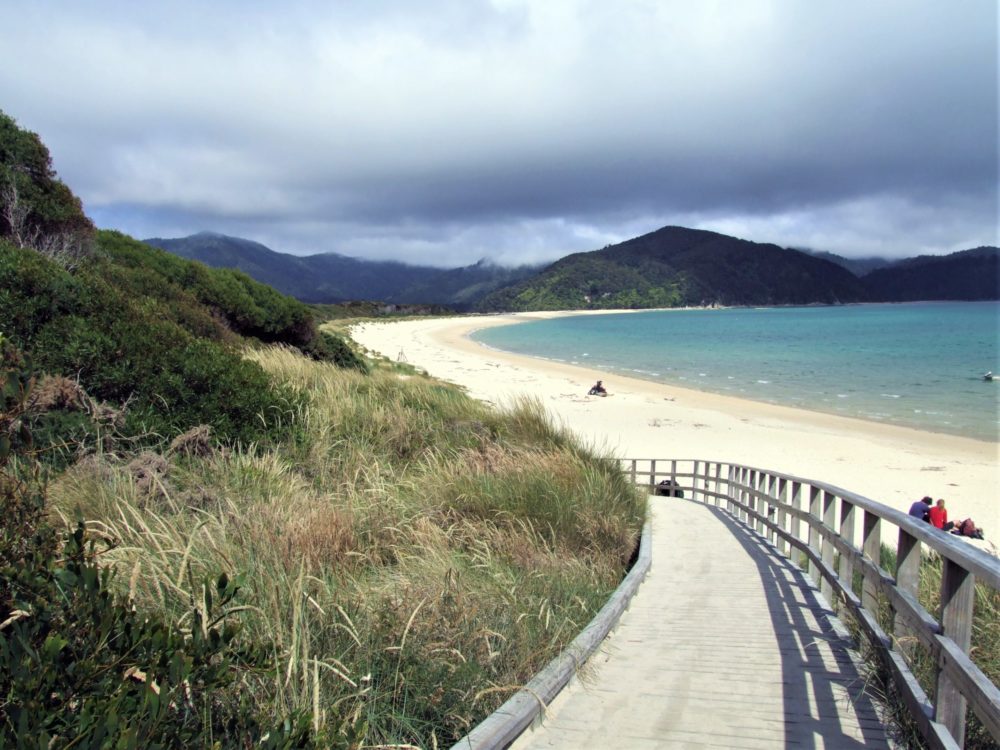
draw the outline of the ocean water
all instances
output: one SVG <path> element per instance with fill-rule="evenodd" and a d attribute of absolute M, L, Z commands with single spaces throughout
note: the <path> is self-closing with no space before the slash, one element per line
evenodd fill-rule
<path fill-rule="evenodd" d="M 981 376 L 987 371 L 1000 372 L 1000 302 L 915 303 L 825 307 L 666 311 L 567 317 L 486 329 L 476 332 L 472 338 L 494 348 L 717 393 L 996 442 L 1000 441 L 1000 380 L 986 383 Z M 604 384 L 614 392 L 613 376 Z"/>

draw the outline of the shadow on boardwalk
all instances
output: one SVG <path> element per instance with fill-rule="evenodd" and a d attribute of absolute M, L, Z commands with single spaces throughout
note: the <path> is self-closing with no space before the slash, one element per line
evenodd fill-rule
<path fill-rule="evenodd" d="M 824 746 L 808 742 L 808 737 L 823 738 L 826 747 L 886 747 L 886 733 L 873 701 L 865 692 L 865 685 L 849 650 L 852 646 L 849 636 L 839 622 L 834 628 L 833 614 L 807 575 L 761 536 L 720 508 L 707 506 L 728 528 L 756 566 L 760 577 L 777 642 L 798 643 L 798 648 L 781 648 L 781 668 L 788 738 L 785 746 L 798 748 Z M 829 736 L 830 721 L 844 711 L 853 711 L 857 718 L 860 736 Z M 823 708 L 834 708 L 829 715 Z M 844 705 L 845 694 L 850 705 Z"/>
<path fill-rule="evenodd" d="M 799 749 L 888 747 L 885 731 L 869 698 L 843 638 L 829 622 L 830 613 L 806 575 L 762 538 L 716 507 L 677 498 L 653 499 L 653 567 L 619 626 L 589 662 L 585 679 L 576 681 L 553 703 L 541 727 L 519 739 L 514 748 L 615 748 L 642 750 L 649 748 L 795 748 Z"/>

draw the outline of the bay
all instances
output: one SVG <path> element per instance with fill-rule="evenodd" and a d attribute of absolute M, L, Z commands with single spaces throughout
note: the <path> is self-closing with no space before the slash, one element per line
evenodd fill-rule
<path fill-rule="evenodd" d="M 838 306 L 648 311 L 620 314 L 568 316 L 476 331 L 472 338 L 496 349 L 727 395 L 996 442 L 1000 439 L 1000 381 L 984 382 L 985 371 L 1000 372 L 1000 302 L 947 303 L 943 302 Z"/>

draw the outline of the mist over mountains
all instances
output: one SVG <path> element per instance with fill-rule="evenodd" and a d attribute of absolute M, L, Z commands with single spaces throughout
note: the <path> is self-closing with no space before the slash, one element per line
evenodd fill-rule
<path fill-rule="evenodd" d="M 211 267 L 225 267 L 238 269 L 284 293 L 310 303 L 330 303 L 351 300 L 376 300 L 394 303 L 426 303 L 468 306 L 495 289 L 526 277 L 540 270 L 539 266 L 501 267 L 484 260 L 470 266 L 448 269 L 390 261 L 370 261 L 333 253 L 298 256 L 276 252 L 257 242 L 210 232 L 201 232 L 187 237 L 171 239 L 155 238 L 143 240 L 148 244 L 188 259 L 200 261 Z"/>
<path fill-rule="evenodd" d="M 176 239 L 151 238 L 146 243 L 212 267 L 236 268 L 282 292 L 311 303 L 375 300 L 398 304 L 440 304 L 459 310 L 502 311 L 545 309 L 599 309 L 665 307 L 685 305 L 789 305 L 895 301 L 1000 299 L 1000 249 L 987 246 L 941 256 L 921 256 L 897 261 L 876 257 L 850 259 L 830 253 L 798 250 L 744 240 L 714 232 L 678 227 L 668 227 L 595 251 L 571 254 L 546 266 L 501 267 L 484 260 L 469 266 L 447 269 L 389 261 L 371 261 L 333 253 L 299 256 L 280 253 L 254 241 L 207 232 Z"/>

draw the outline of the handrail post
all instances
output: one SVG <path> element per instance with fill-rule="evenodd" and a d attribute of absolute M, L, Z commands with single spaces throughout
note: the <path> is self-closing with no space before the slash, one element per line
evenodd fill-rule
<path fill-rule="evenodd" d="M 836 495 L 824 490 L 823 495 L 823 526 L 830 532 L 836 532 Z M 821 536 L 822 560 L 828 570 L 833 571 L 836 551 L 835 545 L 825 535 Z M 828 601 L 832 609 L 836 610 L 836 605 L 832 598 L 833 588 L 826 576 L 822 576 L 820 586 L 821 593 Z"/>
<path fill-rule="evenodd" d="M 975 598 L 975 576 L 950 559 L 943 558 L 940 621 L 944 636 L 950 638 L 967 655 L 970 649 Z M 946 726 L 960 747 L 964 746 L 966 701 L 959 686 L 955 685 L 942 667 L 941 659 L 947 658 L 942 654 L 938 667 L 935 718 Z"/>
<path fill-rule="evenodd" d="M 773 475 L 768 475 L 767 480 L 767 488 L 768 504 L 766 512 L 767 519 L 773 523 L 777 523 L 776 507 L 778 478 Z M 779 538 L 776 530 L 769 529 L 768 536 L 772 544 L 776 544 Z"/>
<path fill-rule="evenodd" d="M 656 476 L 656 459 L 651 459 L 650 462 L 649 485 L 649 494 L 653 494 L 655 492 Z"/>
<path fill-rule="evenodd" d="M 749 525 L 751 519 L 749 512 L 753 506 L 752 483 L 752 473 L 749 468 L 744 468 L 742 477 L 741 486 L 743 495 L 742 498 L 741 519 L 745 524 Z"/>
<path fill-rule="evenodd" d="M 786 508 L 787 500 L 788 481 L 784 478 L 780 478 L 778 482 L 778 487 L 777 498 L 779 503 L 777 522 L 782 531 L 787 531 L 787 512 Z M 779 535 L 777 540 L 779 552 L 786 557 L 789 555 L 789 546 L 783 536 Z"/>
<path fill-rule="evenodd" d="M 811 485 L 809 486 L 809 517 L 808 521 L 809 529 L 809 547 L 816 557 L 821 556 L 820 534 L 816 526 L 821 522 L 820 489 Z M 820 576 L 818 568 L 811 558 L 808 564 L 808 571 L 810 576 L 814 583 L 818 583 L 819 576 Z"/>
<path fill-rule="evenodd" d="M 921 554 L 921 541 L 901 528 L 899 534 L 897 546 L 896 575 L 896 588 L 911 595 L 915 600 L 918 596 L 919 584 L 919 574 Z M 893 634 L 898 650 L 909 657 L 912 653 L 911 637 L 905 618 L 898 612 L 894 612 Z"/>
<path fill-rule="evenodd" d="M 637 460 L 632 458 L 631 463 L 631 481 L 634 486 L 636 484 L 637 474 Z"/>
<path fill-rule="evenodd" d="M 696 459 L 693 461 L 691 473 L 691 492 L 692 500 L 697 500 L 699 492 L 698 487 L 698 470 L 700 461 Z M 705 499 L 702 495 L 702 501 Z"/>
<path fill-rule="evenodd" d="M 767 482 L 768 476 L 762 472 L 756 472 L 755 490 L 758 498 L 758 512 L 761 516 L 761 519 L 766 519 L 769 507 L 769 503 L 767 497 Z M 766 538 L 768 530 L 764 520 L 758 520 L 758 532 Z"/>
<path fill-rule="evenodd" d="M 741 521 L 745 521 L 745 513 L 742 505 L 746 502 L 745 485 L 746 468 L 741 466 L 737 468 L 737 479 L 736 498 L 737 502 L 735 510 L 737 519 Z"/>
<path fill-rule="evenodd" d="M 715 462 L 715 474 L 714 478 L 715 482 L 715 504 L 718 508 L 721 504 L 722 500 L 719 496 L 721 493 L 721 474 L 722 466 L 721 462 Z"/>
<path fill-rule="evenodd" d="M 761 471 L 757 471 L 757 479 L 754 483 L 754 490 L 757 494 L 757 511 L 761 516 L 757 523 L 757 532 L 766 539 L 767 537 L 767 527 L 763 519 L 767 518 L 767 510 L 769 506 L 767 499 L 767 474 Z"/>
<path fill-rule="evenodd" d="M 798 481 L 792 481 L 791 504 L 796 510 L 802 510 L 802 483 Z M 801 531 L 801 520 L 798 514 L 795 514 L 792 519 L 791 526 L 791 534 L 797 540 L 804 541 Z M 794 555 L 794 561 L 796 565 L 801 566 L 806 557 L 803 550 L 796 548 Z"/>
<path fill-rule="evenodd" d="M 865 510 L 863 514 L 863 554 L 877 567 L 881 567 L 881 518 L 869 510 Z M 878 611 L 878 576 L 866 568 L 862 588 L 862 603 L 864 608 L 874 613 Z"/>
<path fill-rule="evenodd" d="M 854 548 L 855 528 L 855 508 L 854 504 L 841 497 L 840 530 L 840 536 L 850 548 Z M 849 591 L 854 592 L 854 562 L 849 554 L 841 553 L 837 571 L 842 583 Z"/>
<path fill-rule="evenodd" d="M 739 466 L 730 464 L 730 482 L 729 495 L 731 499 L 729 509 L 731 514 L 738 518 L 739 514 L 739 484 L 740 470 Z"/>

